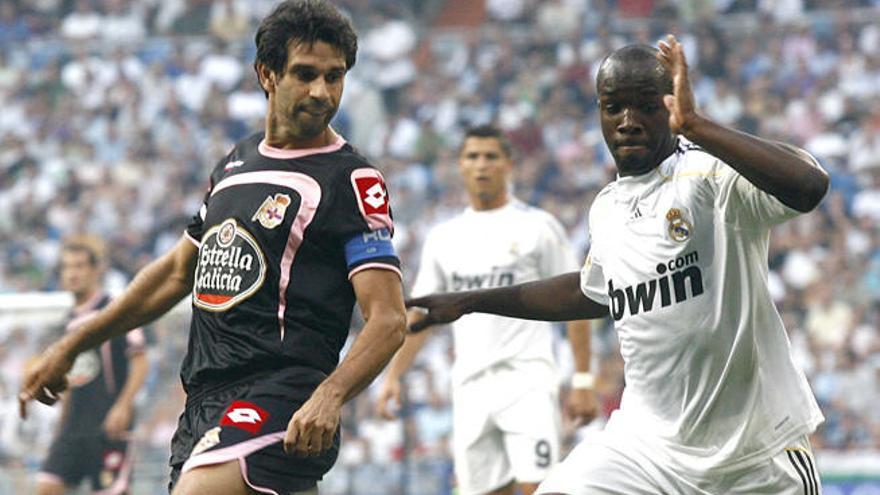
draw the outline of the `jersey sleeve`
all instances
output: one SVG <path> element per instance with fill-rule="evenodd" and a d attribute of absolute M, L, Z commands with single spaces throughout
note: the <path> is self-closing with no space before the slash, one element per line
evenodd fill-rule
<path fill-rule="evenodd" d="M 539 243 L 540 253 L 540 272 L 541 279 L 575 271 L 578 269 L 578 264 L 570 243 L 564 228 L 558 220 L 550 214 L 546 213 Z"/>
<path fill-rule="evenodd" d="M 757 187 L 731 167 L 719 161 L 716 177 L 718 192 L 716 198 L 716 205 L 724 214 L 725 221 L 735 227 L 745 229 L 768 228 L 797 216 L 801 213 L 787 206 L 774 196 L 762 190 Z"/>
<path fill-rule="evenodd" d="M 420 261 L 419 269 L 411 291 L 411 297 L 419 297 L 434 293 L 448 291 L 446 284 L 446 279 L 444 273 L 437 257 L 438 251 L 436 234 L 432 231 L 425 240 L 423 244 Z"/>
<path fill-rule="evenodd" d="M 582 293 L 587 297 L 592 300 L 603 305 L 609 305 L 608 296 L 606 288 L 604 275 L 600 261 L 594 255 L 592 247 L 580 271 L 580 284 Z"/>
<path fill-rule="evenodd" d="M 389 197 L 383 176 L 377 169 L 366 166 L 349 171 L 347 183 L 339 186 L 339 197 L 335 206 L 333 225 L 344 246 L 345 256 L 350 278 L 359 271 L 372 268 L 391 270 L 400 275 L 400 262 L 393 245 L 392 240 L 394 229 Z"/>

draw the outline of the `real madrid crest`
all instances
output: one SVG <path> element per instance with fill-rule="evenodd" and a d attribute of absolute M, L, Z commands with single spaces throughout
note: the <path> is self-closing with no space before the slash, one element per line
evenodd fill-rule
<path fill-rule="evenodd" d="M 693 230 L 692 226 L 683 216 L 682 212 L 677 208 L 670 208 L 666 215 L 666 217 L 668 224 L 667 226 L 670 237 L 677 242 L 684 242 L 689 238 Z"/>
<path fill-rule="evenodd" d="M 291 202 L 290 196 L 286 194 L 278 193 L 273 196 L 268 196 L 251 219 L 253 221 L 257 221 L 266 228 L 271 229 L 276 227 L 282 223 L 287 209 Z"/>

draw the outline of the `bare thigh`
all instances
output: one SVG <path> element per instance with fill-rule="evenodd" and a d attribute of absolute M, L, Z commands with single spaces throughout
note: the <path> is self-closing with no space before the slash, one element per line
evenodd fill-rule
<path fill-rule="evenodd" d="M 253 495 L 257 494 L 244 483 L 238 459 L 224 463 L 198 467 L 184 473 L 180 477 L 171 495 Z"/>

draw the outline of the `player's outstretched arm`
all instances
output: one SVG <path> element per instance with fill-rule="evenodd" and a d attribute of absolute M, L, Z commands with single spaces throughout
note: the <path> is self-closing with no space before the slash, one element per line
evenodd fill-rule
<path fill-rule="evenodd" d="M 758 188 L 774 196 L 789 207 L 802 212 L 810 211 L 817 206 L 828 190 L 829 176 L 809 154 L 791 145 L 767 140 L 723 126 L 697 113 L 693 95 L 688 76 L 688 69 L 683 48 L 671 34 L 659 47 L 658 59 L 672 73 L 674 94 L 664 96 L 664 103 L 670 113 L 670 127 L 673 132 L 684 136 L 733 168 Z"/>
<path fill-rule="evenodd" d="M 291 418 L 284 441 L 284 450 L 302 455 L 316 455 L 330 448 L 339 423 L 342 405 L 362 390 L 380 373 L 403 343 L 406 329 L 406 317 L 400 279 L 396 272 L 382 269 L 366 269 L 355 274 L 351 280 L 360 307 L 366 322 L 345 358 L 333 373 L 320 384 L 310 398 Z"/>
<path fill-rule="evenodd" d="M 524 319 L 551 321 L 564 321 L 601 318 L 608 315 L 608 308 L 588 298 L 581 292 L 579 272 L 572 272 L 554 277 L 507 287 L 431 295 L 407 300 L 407 306 L 422 308 L 428 310 L 423 319 L 411 325 L 410 330 L 416 332 L 435 324 L 453 322 L 467 313 L 479 312 Z"/>
<path fill-rule="evenodd" d="M 183 236 L 173 249 L 141 270 L 122 294 L 96 315 L 46 349 L 37 362 L 24 376 L 19 397 L 21 418 L 26 417 L 26 402 L 34 400 L 51 405 L 57 401 L 58 395 L 66 386 L 65 375 L 79 353 L 135 328 L 150 322 L 165 313 L 192 290 L 195 266 L 197 259 L 197 248 Z"/>

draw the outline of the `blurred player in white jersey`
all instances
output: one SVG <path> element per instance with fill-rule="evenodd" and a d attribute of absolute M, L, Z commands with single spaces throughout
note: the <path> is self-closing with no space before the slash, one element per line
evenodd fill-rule
<path fill-rule="evenodd" d="M 770 227 L 817 207 L 828 188 L 828 176 L 806 152 L 786 144 L 773 142 L 721 126 L 696 112 L 682 47 L 671 35 L 659 48 L 636 44 L 616 50 L 603 61 L 597 78 L 602 134 L 618 168 L 618 178 L 600 192 L 590 210 L 591 248 L 582 271 L 519 286 L 424 297 L 409 302 L 430 311 L 413 330 L 478 311 L 531 319 L 566 320 L 611 315 L 618 333 L 627 379 L 620 409 L 613 414 L 604 431 L 586 437 L 540 486 L 538 493 L 578 495 L 733 494 L 818 495 L 822 492 L 807 436 L 824 420 L 802 371 L 794 365 L 783 324 L 767 288 L 767 258 Z"/>
<path fill-rule="evenodd" d="M 552 348 L 550 323 L 520 320 L 490 315 L 471 315 L 453 324 L 456 357 L 453 372 L 453 446 L 456 475 L 460 494 L 512 494 L 517 487 L 524 495 L 531 495 L 559 458 L 561 416 L 558 398 L 559 380 Z M 463 291 L 477 288 L 502 287 L 554 276 L 577 268 L 577 263 L 562 226 L 551 214 L 525 204 L 509 195 L 513 164 L 511 146 L 500 130 L 489 125 L 468 130 L 459 153 L 459 165 L 471 205 L 461 214 L 431 230 L 424 243 L 419 271 L 412 292 L 416 296 L 441 291 Z M 569 412 L 579 424 L 589 422 L 595 414 L 596 406 L 589 369 L 590 347 L 588 321 L 572 321 L 567 325 L 576 367 L 568 403 Z M 410 334 L 390 365 L 377 402 L 377 412 L 389 419 L 393 417 L 389 402 L 399 402 L 401 376 L 410 366 L 429 334 Z M 408 316 L 410 325 L 421 318 L 422 312 L 412 310 Z"/>

